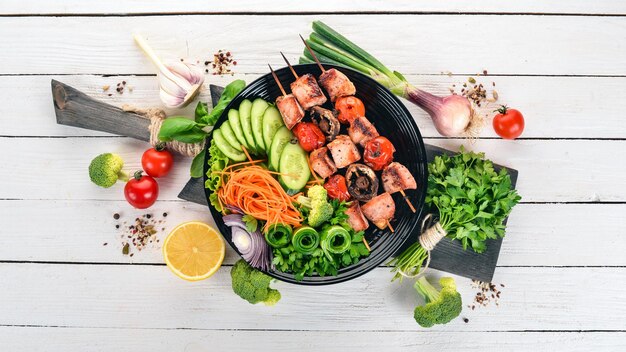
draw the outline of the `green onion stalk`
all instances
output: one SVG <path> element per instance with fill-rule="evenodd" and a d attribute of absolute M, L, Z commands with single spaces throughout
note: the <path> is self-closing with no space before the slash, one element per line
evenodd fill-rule
<path fill-rule="evenodd" d="M 312 26 L 313 30 L 306 42 L 321 62 L 331 64 L 348 67 L 371 77 L 387 88 L 394 94 L 404 98 L 419 106 L 430 115 L 437 130 L 441 135 L 451 137 L 477 137 L 484 123 L 483 118 L 476 111 L 469 100 L 465 97 L 453 94 L 443 97 L 437 96 L 420 89 L 409 83 L 401 73 L 389 69 L 373 56 L 321 21 L 313 21 Z M 315 63 L 313 55 L 305 48 L 304 53 L 299 62 L 304 63 Z"/>

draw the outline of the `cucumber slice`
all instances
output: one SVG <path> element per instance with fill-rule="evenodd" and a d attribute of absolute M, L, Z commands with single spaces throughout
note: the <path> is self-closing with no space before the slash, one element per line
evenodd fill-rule
<path fill-rule="evenodd" d="M 307 154 L 295 139 L 292 139 L 284 148 L 281 154 L 279 165 L 279 171 L 281 174 L 279 177 L 279 181 L 288 194 L 292 195 L 297 193 L 305 187 L 311 175 L 307 159 Z"/>
<path fill-rule="evenodd" d="M 246 155 L 242 152 L 240 152 L 235 149 L 227 142 L 219 128 L 213 132 L 213 137 L 215 141 L 216 146 L 223 154 L 233 161 L 238 162 L 244 161 L 247 159 Z"/>
<path fill-rule="evenodd" d="M 230 125 L 229 121 L 225 121 L 220 127 L 219 129 L 226 140 L 232 147 L 238 151 L 243 152 L 243 150 L 232 129 Z"/>
<path fill-rule="evenodd" d="M 271 144 L 270 150 L 268 154 L 268 158 L 269 168 L 272 170 L 277 171 L 279 166 L 280 157 L 282 152 L 284 148 L 294 137 L 293 133 L 285 126 L 281 126 L 275 134 Z"/>
<path fill-rule="evenodd" d="M 238 110 L 234 109 L 230 109 L 228 113 L 228 121 L 240 145 L 243 145 L 247 149 L 249 149 L 249 146 L 244 136 L 242 128 L 240 122 L 240 118 Z"/>
<path fill-rule="evenodd" d="M 278 109 L 274 106 L 269 106 L 265 111 L 263 118 L 263 138 L 266 149 L 269 153 L 271 149 L 271 146 L 273 138 L 279 128 L 284 125 L 282 118 Z"/>
<path fill-rule="evenodd" d="M 270 147 L 265 145 L 263 137 L 263 123 L 264 114 L 269 105 L 266 101 L 260 98 L 256 98 L 252 104 L 251 113 L 251 125 L 254 139 L 258 150 L 266 151 Z"/>
<path fill-rule="evenodd" d="M 251 113 L 252 103 L 249 99 L 244 99 L 241 103 L 239 107 L 239 116 L 241 125 L 245 139 L 248 145 L 252 152 L 256 154 L 258 149 L 253 136 L 251 122 Z"/>

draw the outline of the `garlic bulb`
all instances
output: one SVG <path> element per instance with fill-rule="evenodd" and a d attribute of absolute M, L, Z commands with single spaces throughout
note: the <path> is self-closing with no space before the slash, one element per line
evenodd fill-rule
<path fill-rule="evenodd" d="M 156 54 L 143 38 L 134 34 L 134 40 L 159 70 L 158 76 L 160 88 L 160 97 L 163 103 L 168 107 L 176 108 L 185 106 L 197 96 L 204 81 L 204 73 L 194 65 L 181 62 L 176 62 L 163 64 Z"/>

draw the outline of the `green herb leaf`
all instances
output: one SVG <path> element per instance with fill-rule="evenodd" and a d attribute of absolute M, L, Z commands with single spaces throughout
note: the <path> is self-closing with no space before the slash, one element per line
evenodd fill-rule
<path fill-rule="evenodd" d="M 212 126 L 214 125 L 225 109 L 232 100 L 236 96 L 244 89 L 246 85 L 245 81 L 241 80 L 235 80 L 226 86 L 217 104 L 216 104 L 211 112 L 201 117 L 201 121 L 207 125 Z"/>
<path fill-rule="evenodd" d="M 245 223 L 246 227 L 249 232 L 253 232 L 257 231 L 258 226 L 258 222 L 257 219 L 252 216 L 248 214 L 247 214 L 243 216 L 242 219 Z"/>
<path fill-rule="evenodd" d="M 190 176 L 193 178 L 197 178 L 202 177 L 205 155 L 205 150 L 203 150 L 193 158 L 190 169 Z"/>
<path fill-rule="evenodd" d="M 188 119 L 184 117 L 171 117 L 164 120 L 159 131 L 158 138 L 162 141 L 170 141 L 177 138 L 173 137 L 191 130 L 197 125 L 195 121 Z"/>
<path fill-rule="evenodd" d="M 208 115 L 208 109 L 207 104 L 200 101 L 199 101 L 196 107 L 194 115 L 196 123 L 197 122 L 203 122 L 203 119 L 204 121 L 206 115 Z"/>
<path fill-rule="evenodd" d="M 189 130 L 181 132 L 170 137 L 177 141 L 185 143 L 198 143 L 204 141 L 208 134 L 200 128 L 195 126 Z"/>

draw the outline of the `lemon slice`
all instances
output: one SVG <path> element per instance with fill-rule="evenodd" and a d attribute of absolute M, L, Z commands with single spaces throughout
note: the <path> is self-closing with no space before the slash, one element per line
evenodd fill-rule
<path fill-rule="evenodd" d="M 195 221 L 183 223 L 179 225 L 170 232 L 163 245 L 163 251 L 164 259 L 168 267 L 178 276 L 183 279 L 190 281 L 196 281 L 206 279 L 215 273 L 220 267 L 223 261 L 225 254 L 225 243 L 220 233 L 207 224 L 200 222 Z"/>

